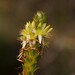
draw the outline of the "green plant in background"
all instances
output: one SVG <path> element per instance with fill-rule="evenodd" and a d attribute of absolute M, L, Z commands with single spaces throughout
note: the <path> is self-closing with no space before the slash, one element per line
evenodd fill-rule
<path fill-rule="evenodd" d="M 22 67 L 23 71 L 22 71 L 21 75 L 34 75 L 34 72 L 38 69 L 37 62 L 38 62 L 40 58 L 42 53 L 42 49 L 44 44 L 43 45 L 44 41 L 44 38 L 47 38 L 49 34 L 49 32 L 51 32 L 53 28 L 51 28 L 49 24 L 48 26 L 46 23 L 46 18 L 45 13 L 41 12 L 37 12 L 34 16 L 33 20 L 31 23 L 30 21 L 26 23 L 24 29 L 21 30 L 19 39 L 20 39 L 22 43 L 21 42 L 22 46 L 22 47 L 19 53 L 18 57 L 18 61 L 22 62 Z"/>

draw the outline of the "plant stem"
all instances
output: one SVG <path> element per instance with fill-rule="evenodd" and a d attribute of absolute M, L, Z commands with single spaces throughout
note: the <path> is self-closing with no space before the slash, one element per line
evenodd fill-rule
<path fill-rule="evenodd" d="M 46 25 L 45 21 L 46 23 L 46 17 L 44 13 L 42 12 L 38 12 L 34 17 L 32 22 L 27 22 L 24 29 L 22 30 L 20 34 L 21 36 L 20 35 L 20 39 L 22 42 L 22 47 L 18 56 L 18 61 L 22 62 L 22 67 L 23 71 L 22 71 L 21 75 L 34 75 L 35 72 L 38 68 L 37 64 L 41 56 L 43 45 L 43 37 L 45 37 L 49 34 L 48 33 L 53 29 L 49 27 L 51 26 L 46 26 Z"/>

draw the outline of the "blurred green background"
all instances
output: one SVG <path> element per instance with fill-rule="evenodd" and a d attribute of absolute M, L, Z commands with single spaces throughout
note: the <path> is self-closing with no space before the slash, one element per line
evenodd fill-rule
<path fill-rule="evenodd" d="M 31 21 L 35 13 L 40 10 L 45 12 L 47 14 L 48 20 L 47 20 L 50 25 L 55 29 L 52 32 L 52 37 L 46 41 L 50 42 L 49 43 L 49 46 L 46 48 L 44 48 L 44 55 L 42 55 L 41 59 L 38 64 L 39 64 L 40 68 L 37 72 L 36 75 L 75 75 L 75 0 L 0 0 L 0 75 L 18 75 L 18 71 L 17 69 L 21 64 L 16 60 L 17 58 L 17 56 L 21 47 L 20 43 L 17 39 L 19 35 L 19 31 L 23 28 L 25 23 L 30 20 Z"/>

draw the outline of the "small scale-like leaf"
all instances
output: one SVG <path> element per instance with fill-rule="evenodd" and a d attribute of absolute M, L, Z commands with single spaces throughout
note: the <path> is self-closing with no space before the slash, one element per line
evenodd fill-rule
<path fill-rule="evenodd" d="M 43 30 L 46 32 L 50 27 L 50 25 L 46 26 L 47 27 Z"/>
<path fill-rule="evenodd" d="M 27 43 L 28 42 L 24 41 L 22 43 L 22 48 L 26 48 L 25 47 Z"/>
<path fill-rule="evenodd" d="M 26 31 L 27 30 L 30 24 L 30 22 L 27 22 L 25 26 Z"/>
<path fill-rule="evenodd" d="M 42 30 L 46 27 L 46 23 L 45 22 L 42 26 Z"/>
<path fill-rule="evenodd" d="M 41 21 L 38 25 L 37 29 L 40 29 L 42 26 Z"/>
<path fill-rule="evenodd" d="M 46 32 L 48 33 L 54 29 L 52 28 L 51 28 Z"/>
<path fill-rule="evenodd" d="M 40 45 L 42 41 L 42 36 L 40 35 L 38 35 L 38 38 Z"/>

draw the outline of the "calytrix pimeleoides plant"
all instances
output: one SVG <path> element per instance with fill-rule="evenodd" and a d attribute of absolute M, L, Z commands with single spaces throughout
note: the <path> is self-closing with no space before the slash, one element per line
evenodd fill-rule
<path fill-rule="evenodd" d="M 22 62 L 22 70 L 21 75 L 34 75 L 34 73 L 38 68 L 37 63 L 39 60 L 41 56 L 43 46 L 44 40 L 44 38 L 47 38 L 49 34 L 52 30 L 54 28 L 51 28 L 49 24 L 48 26 L 46 22 L 46 17 L 45 13 L 41 12 L 37 12 L 34 16 L 33 20 L 31 23 L 30 21 L 26 23 L 24 29 L 22 29 L 20 33 L 20 37 L 19 38 L 22 43 L 20 44 L 22 44 L 22 48 L 20 50 L 17 60 L 21 62 Z"/>

